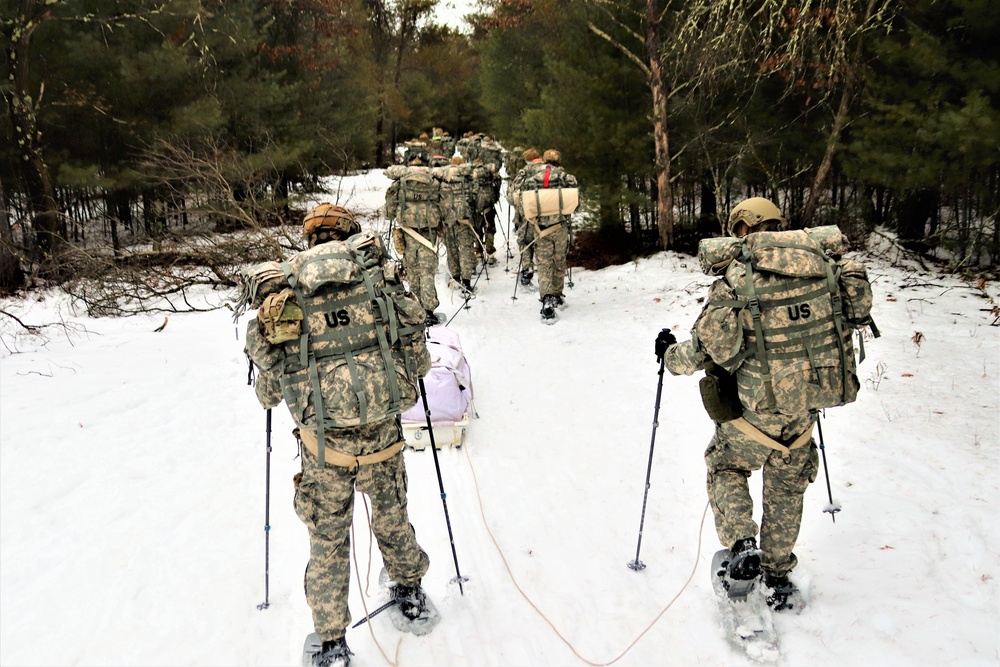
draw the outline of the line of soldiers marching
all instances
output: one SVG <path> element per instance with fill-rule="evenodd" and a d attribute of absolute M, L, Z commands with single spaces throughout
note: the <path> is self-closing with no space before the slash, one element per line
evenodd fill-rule
<path fill-rule="evenodd" d="M 438 267 L 438 247 L 444 243 L 452 283 L 468 300 L 474 296 L 472 277 L 481 261 L 487 267 L 497 264 L 494 240 L 503 169 L 508 178 L 507 199 L 512 208 L 520 254 L 518 277 L 525 289 L 531 289 L 534 274 L 538 271 L 542 321 L 553 323 L 556 319 L 555 309 L 565 306 L 564 279 L 570 235 L 570 217 L 579 203 L 576 178 L 562 170 L 559 152 L 549 148 L 542 156 L 535 149 L 506 151 L 498 142 L 480 133 L 468 132 L 457 142 L 439 128 L 403 144 L 403 164 L 389 167 L 385 173 L 393 181 L 386 194 L 385 216 L 394 221 L 393 242 L 403 261 L 411 291 L 418 297 L 426 312 L 429 327 L 441 322 L 435 311 L 439 304 L 434 278 Z"/>

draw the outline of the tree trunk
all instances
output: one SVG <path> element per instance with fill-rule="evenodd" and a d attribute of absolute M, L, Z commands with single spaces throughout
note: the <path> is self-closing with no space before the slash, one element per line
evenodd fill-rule
<path fill-rule="evenodd" d="M 847 62 L 842 93 L 831 131 L 828 137 L 825 152 L 815 176 L 801 218 L 802 227 L 810 226 L 818 208 L 824 185 L 831 168 L 834 156 L 838 148 L 841 135 L 846 124 L 855 87 L 859 80 L 857 72 L 862 66 L 863 47 L 864 41 L 860 34 L 856 39 L 853 50 L 853 57 Z M 875 0 L 869 0 L 859 25 L 867 25 L 874 12 Z"/>
<path fill-rule="evenodd" d="M 31 214 L 38 247 L 42 257 L 49 257 L 58 252 L 66 242 L 62 233 L 59 213 L 50 172 L 42 154 L 40 139 L 41 135 L 37 125 L 37 112 L 44 89 L 43 85 L 39 90 L 37 98 L 33 98 L 29 89 L 29 53 L 31 37 L 44 17 L 45 5 L 35 0 L 21 0 L 21 10 L 14 19 L 13 38 L 9 47 L 10 79 L 12 85 L 7 97 L 10 116 L 18 152 L 20 172 L 24 181 L 28 207 Z"/>
<path fill-rule="evenodd" d="M 25 285 L 25 277 L 16 248 L 9 220 L 5 194 L 2 181 L 0 181 L 0 294 L 11 294 Z"/>
<path fill-rule="evenodd" d="M 658 197 L 657 201 L 659 242 L 661 249 L 667 250 L 674 246 L 674 230 L 673 197 L 671 186 L 671 163 L 667 114 L 668 108 L 668 98 L 660 55 L 662 42 L 660 12 L 657 0 L 647 0 L 646 7 L 647 32 L 646 37 L 646 53 L 650 68 L 649 85 L 652 94 L 653 110 L 653 126 Z"/>
<path fill-rule="evenodd" d="M 801 218 L 801 227 L 808 227 L 812 225 L 814 217 L 818 208 L 826 180 L 831 170 L 833 159 L 839 145 L 840 137 L 846 124 L 848 114 L 850 107 L 851 92 L 849 83 L 845 83 L 838 108 L 831 131 L 828 137 L 825 152 L 812 182 Z"/>

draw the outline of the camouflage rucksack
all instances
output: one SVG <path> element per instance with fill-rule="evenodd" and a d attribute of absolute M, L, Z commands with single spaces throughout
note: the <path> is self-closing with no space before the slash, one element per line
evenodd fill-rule
<path fill-rule="evenodd" d="M 839 229 L 833 226 L 805 230 L 753 233 L 744 238 L 704 239 L 698 249 L 702 269 L 709 275 L 724 275 L 724 279 L 713 284 L 706 307 L 694 328 L 700 343 L 713 360 L 736 377 L 740 403 L 753 412 L 778 412 L 791 415 L 853 402 L 859 389 L 852 336 L 853 329 L 874 325 L 871 319 L 872 292 L 864 266 L 853 260 L 840 260 L 847 245 Z"/>
<path fill-rule="evenodd" d="M 495 167 L 491 164 L 483 164 L 474 166 L 472 174 L 474 189 L 473 205 L 476 211 L 482 212 L 493 208 L 499 197 L 500 180 Z"/>
<path fill-rule="evenodd" d="M 461 220 L 466 220 L 471 218 L 470 200 L 473 192 L 472 171 L 472 166 L 467 164 L 453 164 L 433 170 L 440 181 L 440 188 L 441 192 L 440 207 L 443 218 L 448 221 Z"/>
<path fill-rule="evenodd" d="M 422 167 L 397 166 L 386 168 L 385 174 L 394 181 L 386 191 L 386 215 L 391 219 L 396 219 L 401 226 L 420 229 L 437 227 L 441 219 L 441 213 L 439 209 L 440 184 L 428 168 Z"/>
<path fill-rule="evenodd" d="M 367 231 L 342 242 L 325 243 L 299 253 L 280 265 L 285 278 L 281 285 L 268 284 L 272 294 L 251 296 L 252 301 L 263 300 L 257 318 L 248 323 L 246 350 L 254 364 L 263 370 L 280 368 L 280 392 L 299 428 L 315 430 L 321 443 L 326 430 L 363 425 L 395 416 L 416 404 L 418 379 L 427 373 L 431 364 L 423 336 L 425 311 L 416 299 L 404 290 L 396 263 L 390 262 L 378 236 Z M 288 327 L 296 311 L 289 308 L 290 303 L 301 310 L 298 330 Z M 257 393 L 264 407 L 273 407 L 280 399 L 262 397 L 260 388 Z M 324 458 L 320 447 L 320 466 Z"/>

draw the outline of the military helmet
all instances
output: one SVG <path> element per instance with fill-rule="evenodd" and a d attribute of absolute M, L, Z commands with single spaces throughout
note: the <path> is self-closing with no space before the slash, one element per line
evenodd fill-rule
<path fill-rule="evenodd" d="M 304 236 L 309 243 L 310 248 L 320 243 L 332 240 L 343 240 L 361 231 L 360 225 L 352 213 L 345 208 L 327 203 L 322 203 L 308 212 L 303 221 Z"/>
<path fill-rule="evenodd" d="M 561 156 L 560 152 L 554 149 L 546 149 L 543 154 L 543 160 L 547 163 L 558 165 L 561 160 Z"/>
<path fill-rule="evenodd" d="M 785 221 L 778 207 L 768 199 L 761 197 L 754 197 L 745 200 L 735 207 L 730 214 L 726 232 L 733 236 L 739 223 L 744 223 L 751 231 L 756 227 L 768 222 L 781 223 Z"/>
<path fill-rule="evenodd" d="M 451 164 L 455 165 L 459 165 L 464 163 L 465 161 L 463 157 L 459 155 L 456 155 L 451 158 Z"/>
<path fill-rule="evenodd" d="M 536 149 L 532 148 L 529 148 L 522 153 L 522 158 L 528 162 L 538 159 L 541 157 Z"/>

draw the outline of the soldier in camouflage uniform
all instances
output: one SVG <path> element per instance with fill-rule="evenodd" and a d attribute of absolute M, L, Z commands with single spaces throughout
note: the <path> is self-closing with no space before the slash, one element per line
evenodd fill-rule
<path fill-rule="evenodd" d="M 398 226 L 393 233 L 393 242 L 398 252 L 403 255 L 407 281 L 412 292 L 417 296 L 427 313 L 427 325 L 432 326 L 440 323 L 434 311 L 440 304 L 434 279 L 439 265 L 438 247 L 441 218 L 440 203 L 440 183 L 433 177 L 433 185 L 436 193 L 429 198 L 415 199 L 416 191 L 401 187 L 401 183 L 413 172 L 420 172 L 433 176 L 430 169 L 417 160 L 404 168 L 397 166 L 387 169 L 386 174 L 394 180 L 386 192 L 385 214 L 388 219 L 396 221 Z"/>
<path fill-rule="evenodd" d="M 304 582 L 307 601 L 312 611 L 315 631 L 323 642 L 321 650 L 312 657 L 316 667 L 347 666 L 351 653 L 344 638 L 351 619 L 348 604 L 350 573 L 350 540 L 355 492 L 367 493 L 371 501 L 371 528 L 377 540 L 389 578 L 395 583 L 390 592 L 408 618 L 420 617 L 429 603 L 419 583 L 429 568 L 429 558 L 418 543 L 407 513 L 407 476 L 402 453 L 403 436 L 399 416 L 384 406 L 370 406 L 369 414 L 386 417 L 356 426 L 324 429 L 325 464 L 320 466 L 316 412 L 302 408 L 312 404 L 312 383 L 308 373 L 290 373 L 285 346 L 302 344 L 295 335 L 286 335 L 273 344 L 264 343 L 257 334 L 258 322 L 251 321 L 247 339 L 247 352 L 258 368 L 257 393 L 263 407 L 272 407 L 285 400 L 297 424 L 296 435 L 300 438 L 302 469 L 295 479 L 294 511 L 310 532 L 310 555 Z M 345 240 L 362 229 L 348 210 L 323 203 L 305 217 L 305 231 L 310 247 Z M 323 380 L 323 405 L 332 406 L 345 399 Z M 285 312 L 279 307 L 276 311 L 259 313 L 260 329 L 276 329 L 274 313 Z M 409 340 L 426 354 L 421 326 Z M 416 364 L 413 372 L 420 373 L 429 369 L 429 358 Z M 274 354 L 277 362 L 269 366 L 261 361 Z M 419 322 L 419 306 L 414 303 L 409 307 Z M 336 291 L 328 297 L 336 300 Z M 287 264 L 294 266 L 294 256 Z"/>
<path fill-rule="evenodd" d="M 442 152 L 446 157 L 450 157 L 454 156 L 456 145 L 456 141 L 454 137 L 451 137 L 447 131 L 443 131 L 442 136 Z"/>
<path fill-rule="evenodd" d="M 743 410 L 743 418 L 759 431 L 785 447 L 784 452 L 761 443 L 761 438 L 751 438 L 732 421 L 720 423 L 705 453 L 708 493 L 719 538 L 734 553 L 729 565 L 729 577 L 744 581 L 757 578 L 763 569 L 764 582 L 773 590 L 767 601 L 776 611 L 789 607 L 788 598 L 797 592 L 787 575 L 798 564 L 793 549 L 799 533 L 805 490 L 817 478 L 818 456 L 815 442 L 809 437 L 814 422 L 810 413 L 784 414 L 777 412 L 755 412 Z M 706 349 L 717 349 L 734 334 L 705 318 L 703 311 L 689 341 L 678 343 L 671 332 L 664 328 L 656 339 L 655 352 L 671 373 L 689 375 L 712 366 L 716 363 Z M 775 231 L 783 219 L 777 207 L 767 200 L 756 198 L 739 204 L 731 213 L 729 227 L 730 235 L 743 237 L 752 232 Z M 758 526 L 753 519 L 754 509 L 748 486 L 748 479 L 752 471 L 762 469 L 763 473 L 763 512 L 760 528 L 760 550 L 757 545 Z M 707 311 L 713 292 L 730 289 L 724 277 L 712 285 L 706 304 Z"/>
<path fill-rule="evenodd" d="M 465 163 L 461 156 L 454 156 L 449 166 L 436 169 L 435 173 L 441 182 L 441 207 L 443 218 L 443 236 L 447 254 L 448 267 L 453 280 L 461 286 L 465 297 L 471 296 L 474 291 L 471 281 L 472 275 L 476 267 L 476 250 L 479 244 L 471 222 L 472 214 L 471 201 L 473 193 L 472 166 Z"/>
<path fill-rule="evenodd" d="M 556 308 L 564 305 L 563 289 L 565 280 L 566 262 L 569 240 L 569 225 L 572 218 L 568 215 L 541 216 L 530 224 L 534 227 L 534 256 L 538 271 L 542 319 L 549 322 L 554 321 Z M 530 197 L 533 190 L 544 188 L 577 188 L 577 179 L 560 167 L 561 156 L 558 150 L 549 149 L 544 152 L 541 162 L 534 161 L 525 168 L 520 190 L 523 209 L 525 197 Z"/>
<path fill-rule="evenodd" d="M 534 241 L 536 237 L 534 226 L 525 219 L 522 208 L 517 197 L 529 172 L 528 167 L 533 164 L 542 164 L 542 157 L 533 147 L 523 151 L 520 157 L 522 165 L 514 174 L 508 188 L 507 194 L 508 202 L 514 209 L 514 224 L 520 255 L 519 265 L 520 269 L 519 279 L 522 285 L 526 287 L 530 286 L 535 270 L 535 250 Z"/>
<path fill-rule="evenodd" d="M 496 214 L 495 205 L 499 198 L 499 192 L 501 180 L 496 167 L 492 163 L 486 164 L 478 157 L 473 162 L 473 169 L 472 176 L 474 193 L 473 198 L 472 223 L 482 246 L 477 249 L 477 256 L 481 257 L 485 254 L 484 263 L 490 266 L 496 265 L 494 237 L 496 232 Z"/>

